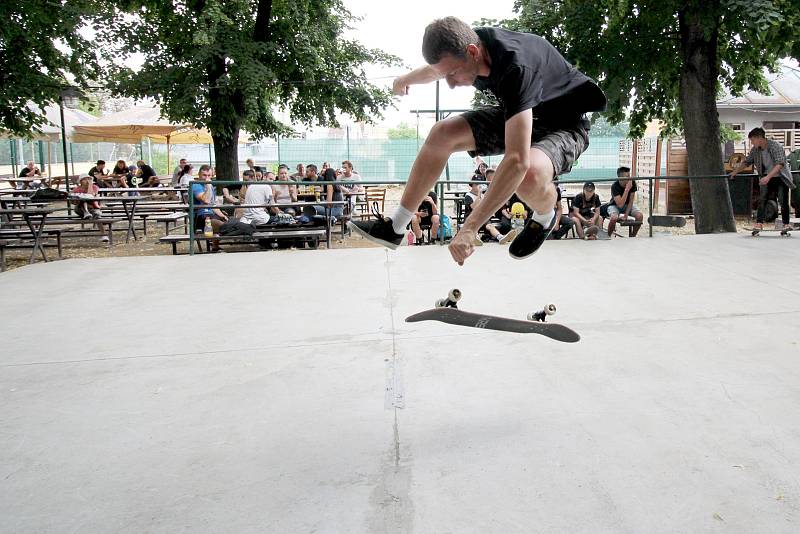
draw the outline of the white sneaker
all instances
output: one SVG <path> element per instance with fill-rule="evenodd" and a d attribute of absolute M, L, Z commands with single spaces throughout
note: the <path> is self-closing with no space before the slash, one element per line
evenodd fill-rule
<path fill-rule="evenodd" d="M 106 235 L 102 235 L 100 239 L 101 242 L 106 243 L 110 241 L 108 236 Z"/>

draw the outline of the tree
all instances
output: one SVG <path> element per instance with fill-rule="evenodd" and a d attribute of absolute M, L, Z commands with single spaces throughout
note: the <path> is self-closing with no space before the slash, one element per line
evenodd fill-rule
<path fill-rule="evenodd" d="M 138 29 L 128 35 L 126 54 L 141 53 L 146 60 L 140 70 L 119 69 L 115 75 L 117 93 L 140 98 L 149 97 L 159 101 L 163 114 L 170 120 L 208 128 L 213 137 L 218 176 L 227 180 L 238 176 L 238 138 L 240 129 L 245 128 L 254 139 L 290 133 L 292 127 L 276 117 L 276 110 L 288 112 L 289 122 L 338 126 L 337 113 L 347 113 L 356 121 L 371 122 L 391 101 L 390 91 L 369 84 L 362 66 L 367 63 L 396 64 L 396 58 L 343 38 L 342 33 L 354 19 L 339 0 L 188 0 L 184 2 L 157 0 L 134 0 L 123 3 L 125 15 L 139 19 Z"/>
<path fill-rule="evenodd" d="M 390 128 L 387 133 L 388 139 L 417 139 L 417 133 L 416 129 L 410 126 L 406 122 L 401 122 L 394 128 Z"/>
<path fill-rule="evenodd" d="M 0 4 L 0 63 L 0 128 L 20 137 L 29 137 L 48 122 L 46 118 L 28 105 L 33 104 L 42 109 L 48 105 L 58 103 L 61 88 L 66 85 L 87 85 L 90 81 L 102 77 L 101 50 L 90 40 L 85 38 L 79 30 L 91 25 L 99 28 L 105 16 L 100 2 L 92 0 L 62 0 L 56 3 L 46 0 L 1 1 Z"/>
<path fill-rule="evenodd" d="M 625 138 L 629 136 L 630 132 L 630 126 L 628 122 L 619 122 L 613 125 L 605 116 L 598 114 L 593 120 L 590 133 L 594 137 L 620 137 Z"/>
<path fill-rule="evenodd" d="M 763 92 L 768 87 L 762 71 L 765 67 L 775 69 L 779 58 L 800 52 L 800 44 L 792 42 L 790 29 L 800 23 L 800 0 L 663 0 L 659 2 L 637 2 L 626 0 L 517 0 L 515 7 L 518 17 L 500 23 L 512 29 L 537 33 L 551 41 L 577 67 L 598 81 L 610 100 L 606 116 L 614 123 L 623 121 L 629 108 L 631 136 L 640 136 L 651 119 L 658 119 L 665 123 L 668 135 L 683 132 L 686 139 L 690 176 L 723 175 L 719 120 L 716 108 L 716 97 L 722 84 L 737 96 L 747 87 Z M 698 234 L 736 230 L 726 180 L 691 179 L 691 192 Z"/>

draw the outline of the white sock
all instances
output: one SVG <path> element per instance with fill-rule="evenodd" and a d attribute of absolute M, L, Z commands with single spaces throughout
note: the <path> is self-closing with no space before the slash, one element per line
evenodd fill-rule
<path fill-rule="evenodd" d="M 539 214 L 535 211 L 533 212 L 532 219 L 538 223 L 544 228 L 548 228 L 555 214 L 555 210 L 551 209 L 550 211 L 544 214 Z"/>
<path fill-rule="evenodd" d="M 406 230 L 406 226 L 410 223 L 413 217 L 413 213 L 405 208 L 400 204 L 392 217 L 391 217 L 393 229 L 396 234 L 405 234 Z"/>

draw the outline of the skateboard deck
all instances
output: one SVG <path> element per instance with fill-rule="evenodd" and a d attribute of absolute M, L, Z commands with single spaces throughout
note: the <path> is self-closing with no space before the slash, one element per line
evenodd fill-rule
<path fill-rule="evenodd" d="M 679 227 L 684 227 L 686 224 L 686 218 L 680 216 L 658 215 L 653 215 L 648 218 L 648 223 L 652 226 Z"/>
<path fill-rule="evenodd" d="M 579 341 L 580 337 L 577 333 L 565 326 L 553 323 L 526 321 L 469 312 L 449 307 L 441 307 L 423 311 L 412 315 L 406 318 L 406 322 L 437 321 L 455 325 L 477 328 L 519 333 L 533 333 L 542 335 L 558 341 L 572 343 Z"/>
<path fill-rule="evenodd" d="M 781 237 L 791 237 L 792 228 L 784 228 L 783 230 L 779 230 L 772 228 L 766 228 L 758 230 L 753 228 L 747 228 L 746 226 L 745 230 L 751 232 L 751 235 L 754 237 L 758 236 L 761 233 L 767 232 L 771 233 L 775 232 L 779 233 Z"/>

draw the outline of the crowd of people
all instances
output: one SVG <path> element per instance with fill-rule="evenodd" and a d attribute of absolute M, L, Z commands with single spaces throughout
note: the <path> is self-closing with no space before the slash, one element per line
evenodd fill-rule
<path fill-rule="evenodd" d="M 610 198 L 604 203 L 596 189 L 595 183 L 589 181 L 583 184 L 582 191 L 572 198 L 567 212 L 564 211 L 562 191 L 557 179 L 552 183 L 556 193 L 554 228 L 548 239 L 561 239 L 573 229 L 580 239 L 592 240 L 597 239 L 599 235 L 613 237 L 618 224 L 624 223 L 631 225 L 631 235 L 636 236 L 641 226 L 643 214 L 636 204 L 638 188 L 635 180 L 631 178 L 630 168 L 622 166 L 617 169 L 617 180 L 611 184 Z M 513 224 L 514 210 L 518 211 L 524 221 L 533 212 L 515 193 L 510 198 L 478 232 L 475 244 L 480 244 L 484 241 L 496 241 L 500 243 L 507 243 L 513 240 L 517 232 Z M 471 178 L 470 188 L 462 200 L 465 221 L 482 200 L 487 187 L 496 172 L 482 161 Z M 412 221 L 412 228 L 421 215 L 427 215 L 428 207 L 424 202 Z M 428 224 L 435 226 L 432 235 L 436 235 L 435 228 L 439 224 L 438 215 L 434 215 L 435 219 L 428 219 Z M 607 219 L 607 229 L 604 229 L 604 223 Z M 415 235 L 419 236 L 419 232 L 414 228 Z"/>
<path fill-rule="evenodd" d="M 192 173 L 193 167 L 185 160 L 181 160 L 173 176 L 173 183 L 181 186 L 195 180 L 191 191 L 196 207 L 195 228 L 204 228 L 207 223 L 211 225 L 214 234 L 219 234 L 224 224 L 230 221 L 247 225 L 262 225 L 280 223 L 307 222 L 315 216 L 328 216 L 332 225 L 342 217 L 346 206 L 352 208 L 365 191 L 359 174 L 354 171 L 353 164 L 348 160 L 343 161 L 340 168 L 334 169 L 326 161 L 319 167 L 315 164 L 298 164 L 293 175 L 287 165 L 279 164 L 277 173 L 255 164 L 252 159 L 248 159 L 239 183 L 222 186 L 222 201 L 218 202 L 216 188 L 213 183 L 213 168 L 208 165 L 201 165 L 195 178 Z M 212 251 L 219 251 L 219 243 L 212 241 Z M 322 202 L 334 203 L 323 208 Z"/>

